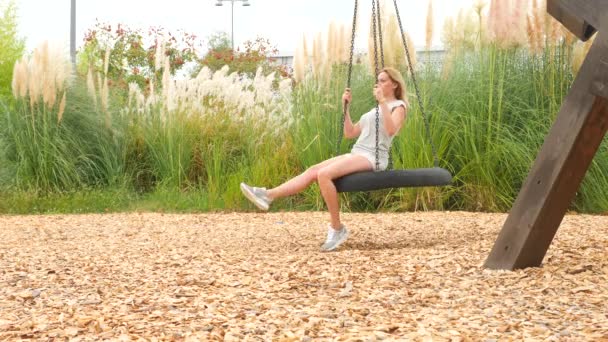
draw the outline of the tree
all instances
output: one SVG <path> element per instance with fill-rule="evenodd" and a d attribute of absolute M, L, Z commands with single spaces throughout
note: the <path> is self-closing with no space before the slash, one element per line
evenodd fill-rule
<path fill-rule="evenodd" d="M 285 67 L 273 64 L 274 60 L 270 57 L 278 52 L 277 48 L 271 44 L 270 40 L 259 37 L 254 41 L 246 41 L 244 44 L 244 51 L 237 50 L 233 51 L 230 46 L 230 41 L 226 33 L 217 33 L 209 37 L 209 49 L 204 58 L 200 60 L 200 68 L 194 72 L 197 73 L 204 65 L 213 71 L 221 69 L 224 65 L 228 65 L 231 72 L 235 72 L 251 76 L 255 75 L 258 68 L 261 67 L 266 75 L 271 72 L 276 72 L 277 76 L 289 77 L 290 75 Z"/>
<path fill-rule="evenodd" d="M 25 48 L 25 39 L 18 37 L 17 12 L 17 6 L 13 0 L 7 1 L 0 0 L 0 77 L 0 98 L 5 98 L 10 97 L 12 92 L 11 87 L 14 66 L 16 61 L 23 55 Z"/>
<path fill-rule="evenodd" d="M 231 44 L 230 39 L 227 33 L 225 32 L 218 32 L 216 33 L 211 35 L 208 39 L 209 40 L 208 45 L 210 50 L 217 51 L 226 51 L 231 50 Z"/>
<path fill-rule="evenodd" d="M 159 69 L 164 67 L 164 61 L 159 61 L 157 57 L 158 44 L 163 44 L 162 53 L 162 58 L 169 57 L 170 71 L 172 75 L 184 68 L 188 62 L 198 61 L 197 48 L 200 44 L 196 35 L 180 31 L 176 35 L 166 31 L 162 28 L 150 27 L 145 34 L 139 29 L 133 29 L 121 24 L 114 26 L 98 22 L 94 28 L 89 30 L 85 35 L 85 43 L 78 55 L 79 72 L 85 75 L 89 67 L 102 74 L 105 72 L 105 55 L 109 51 L 109 59 L 107 65 L 107 75 L 112 85 L 126 89 L 131 82 L 137 83 L 141 89 L 147 89 L 147 86 L 153 78 L 156 85 L 160 85 L 160 80 L 162 73 Z"/>

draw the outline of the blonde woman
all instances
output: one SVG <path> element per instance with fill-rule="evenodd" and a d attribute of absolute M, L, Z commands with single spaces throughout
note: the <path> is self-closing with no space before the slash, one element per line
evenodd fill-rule
<path fill-rule="evenodd" d="M 276 199 L 296 194 L 302 191 L 314 182 L 318 183 L 330 215 L 330 222 L 326 240 L 321 248 L 325 251 L 330 251 L 335 249 L 347 239 L 349 232 L 340 219 L 340 212 L 339 197 L 333 180 L 352 173 L 363 171 L 376 170 L 376 126 L 375 122 L 376 112 L 375 106 L 360 118 L 358 123 L 354 124 L 347 109 L 344 124 L 344 136 L 350 139 L 359 137 L 350 153 L 338 156 L 319 163 L 309 168 L 303 173 L 272 189 L 253 187 L 241 182 L 241 189 L 244 195 L 261 210 L 268 210 L 271 203 Z M 393 68 L 383 68 L 377 76 L 377 82 L 373 89 L 373 94 L 379 105 L 379 111 L 380 115 L 378 145 L 380 170 L 387 169 L 390 147 L 394 136 L 399 132 L 405 120 L 408 106 L 403 78 L 399 71 Z M 350 89 L 346 88 L 342 98 L 343 104 L 350 103 L 352 99 Z"/>

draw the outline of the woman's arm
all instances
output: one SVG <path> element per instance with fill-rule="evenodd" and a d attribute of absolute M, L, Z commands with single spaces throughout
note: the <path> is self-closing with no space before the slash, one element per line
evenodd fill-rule
<path fill-rule="evenodd" d="M 386 102 L 382 101 L 380 104 L 381 113 L 382 113 L 383 122 L 385 129 L 389 136 L 393 136 L 398 133 L 402 126 L 406 116 L 406 109 L 403 105 L 396 107 L 391 111 Z"/>
<path fill-rule="evenodd" d="M 345 112 L 344 123 L 344 138 L 351 139 L 360 135 L 361 131 L 360 123 L 353 124 L 350 114 L 349 109 L 352 98 L 349 87 L 344 92 L 342 101 L 344 108 Z"/>

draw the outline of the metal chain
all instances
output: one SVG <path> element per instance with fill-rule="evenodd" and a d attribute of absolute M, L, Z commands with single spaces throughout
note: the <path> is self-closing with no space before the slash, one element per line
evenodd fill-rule
<path fill-rule="evenodd" d="M 430 129 L 430 125 L 428 119 L 426 115 L 415 76 L 408 47 L 405 36 L 399 12 L 397 4 L 397 0 L 394 0 L 395 9 L 402 38 L 406 53 L 408 63 L 413 83 L 415 88 L 416 94 L 421 111 L 424 121 L 426 129 L 427 136 L 431 145 L 432 152 L 434 160 L 434 166 L 438 168 L 438 159 L 435 146 L 431 134 Z"/>
<path fill-rule="evenodd" d="M 377 22 L 375 0 L 372 0 L 372 11 L 373 31 L 374 53 L 374 65 L 375 73 L 374 73 L 377 83 L 377 77 L 379 72 L 378 63 L 378 50 L 376 26 Z M 376 107 L 375 126 L 376 130 L 375 139 L 375 170 L 379 171 L 380 167 L 379 166 L 379 119 L 380 115 L 379 110 L 379 104 L 376 100 Z"/>
<path fill-rule="evenodd" d="M 347 79 L 347 83 L 346 87 L 350 89 L 351 83 L 351 77 L 353 64 L 354 46 L 356 27 L 357 17 L 357 13 L 358 1 L 356 0 L 355 1 L 352 29 L 350 50 L 350 54 L 349 61 Z M 350 103 L 343 103 L 343 113 L 341 123 L 339 130 L 339 134 L 336 146 L 336 155 L 340 155 L 340 147 L 343 135 L 344 126 L 346 114 L 350 106 Z"/>
<path fill-rule="evenodd" d="M 383 50 L 383 36 L 381 26 L 381 22 L 382 18 L 380 8 L 380 1 L 376 2 L 378 22 L 377 20 L 379 41 L 381 60 L 380 58 L 382 69 L 385 67 L 385 60 Z M 388 156 L 388 162 L 387 169 L 393 169 L 392 148 L 392 143 L 389 147 Z M 379 133 L 379 127 L 377 127 L 376 133 L 377 137 Z M 377 151 L 379 147 L 377 143 L 376 149 Z"/>
<path fill-rule="evenodd" d="M 377 10 L 376 11 L 377 20 L 378 32 L 380 50 L 380 54 L 381 58 L 380 57 L 381 66 L 380 70 L 381 69 L 385 67 L 385 60 L 383 50 L 383 38 L 381 26 L 381 20 L 382 18 L 380 10 L 380 0 L 378 0 L 376 3 Z"/>

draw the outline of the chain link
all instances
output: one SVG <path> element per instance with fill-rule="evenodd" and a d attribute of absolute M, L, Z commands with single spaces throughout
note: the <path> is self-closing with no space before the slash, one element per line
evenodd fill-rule
<path fill-rule="evenodd" d="M 347 83 L 346 87 L 349 88 L 351 87 L 351 77 L 353 65 L 354 45 L 356 29 L 358 0 L 355 0 L 354 12 L 353 16 L 352 29 L 350 50 L 350 54 L 349 61 L 347 79 Z M 350 103 L 343 103 L 343 113 L 341 122 L 341 126 L 339 128 L 339 133 L 337 142 L 336 147 L 336 155 L 340 155 L 340 147 L 343 136 L 344 125 L 345 121 L 346 114 L 350 106 Z"/>
<path fill-rule="evenodd" d="M 381 26 L 381 20 L 382 18 L 380 10 L 380 0 L 378 0 L 376 3 L 377 10 L 376 10 L 378 33 L 380 52 L 380 62 L 381 68 L 379 69 L 383 69 L 385 66 L 385 61 L 383 49 L 383 36 Z"/>
<path fill-rule="evenodd" d="M 395 9 L 402 38 L 406 53 L 408 63 L 412 79 L 415 89 L 416 95 L 421 111 L 424 121 L 428 138 L 431 145 L 432 152 L 434 160 L 434 166 L 438 168 L 438 159 L 435 146 L 431 134 L 429 121 L 425 113 L 424 107 L 420 96 L 420 92 L 417 84 L 410 55 L 403 28 L 397 4 L 397 0 L 394 0 Z"/>
<path fill-rule="evenodd" d="M 378 63 L 378 50 L 377 33 L 376 28 L 377 22 L 376 9 L 376 1 L 372 0 L 372 13 L 374 53 L 374 70 L 375 80 L 374 84 L 377 85 L 377 77 L 379 72 Z M 375 125 L 376 131 L 375 138 L 375 170 L 379 171 L 380 167 L 379 166 L 379 119 L 380 115 L 379 110 L 379 104 L 376 100 L 376 106 Z"/>
<path fill-rule="evenodd" d="M 376 10 L 377 16 L 378 33 L 380 50 L 381 59 L 380 57 L 381 66 L 383 70 L 385 66 L 385 61 L 383 49 L 383 36 L 381 26 L 381 22 L 382 18 L 380 8 L 380 1 L 376 1 L 377 12 Z M 391 170 L 393 166 L 392 151 L 392 143 L 389 147 L 388 156 L 388 162 L 387 169 Z M 379 133 L 379 128 L 377 124 L 376 132 L 377 137 Z M 378 144 L 376 144 L 376 154 L 378 154 L 378 150 L 379 148 Z"/>

